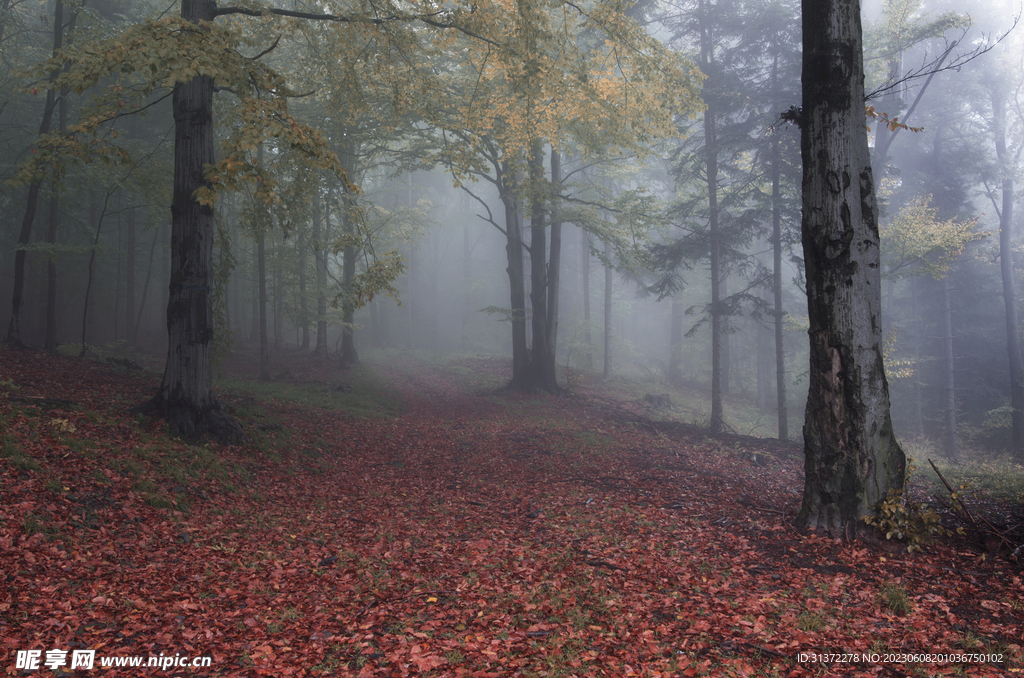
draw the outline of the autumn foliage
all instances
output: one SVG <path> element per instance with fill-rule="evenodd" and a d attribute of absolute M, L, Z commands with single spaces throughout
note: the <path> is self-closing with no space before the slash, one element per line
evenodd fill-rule
<path fill-rule="evenodd" d="M 711 438 L 694 429 L 651 422 L 639 404 L 614 402 L 583 389 L 566 398 L 495 394 L 486 387 L 501 383 L 508 368 L 500 360 L 476 358 L 442 368 L 396 357 L 385 366 L 358 367 L 363 381 L 389 396 L 357 418 L 327 407 L 220 392 L 254 439 L 248 447 L 196 447 L 166 437 L 159 422 L 125 414 L 127 407 L 152 391 L 159 376 L 119 365 L 58 358 L 0 347 L 0 492 L 0 639 L 3 671 L 13 676 L 16 650 L 92 648 L 105 655 L 213 655 L 212 668 L 169 675 L 344 676 L 1003 675 L 1020 666 L 1024 604 L 1020 571 L 1011 563 L 955 545 L 909 556 L 901 546 L 838 542 L 793 530 L 802 478 L 799 447 L 736 436 Z M 1004 663 L 797 662 L 798 653 L 1002 653 Z M 295 356 L 279 386 L 314 389 L 325 404 L 354 377 Z M 253 374 L 252 364 L 227 367 Z"/>

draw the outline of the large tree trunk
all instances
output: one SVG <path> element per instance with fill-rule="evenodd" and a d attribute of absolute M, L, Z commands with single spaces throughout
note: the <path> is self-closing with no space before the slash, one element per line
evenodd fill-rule
<path fill-rule="evenodd" d="M 234 439 L 245 435 L 241 427 L 223 412 L 212 393 L 214 329 L 212 307 L 213 240 L 215 220 L 213 206 L 200 204 L 194 194 L 199 187 L 209 185 L 204 176 L 204 168 L 214 162 L 212 102 L 214 82 L 209 76 L 197 76 L 174 89 L 172 107 L 175 124 L 174 185 L 172 201 L 171 268 L 167 307 L 168 355 L 162 384 L 153 400 L 137 408 L 141 411 L 159 411 L 167 417 L 171 434 L 191 439 L 210 433 L 222 439 Z M 181 18 L 191 24 L 215 19 L 215 0 L 182 0 Z"/>
<path fill-rule="evenodd" d="M 905 457 L 894 435 L 890 415 L 888 387 L 881 353 L 879 240 L 877 213 L 866 132 L 860 7 L 858 0 L 803 0 L 803 97 L 802 120 L 803 197 L 802 237 L 806 266 L 810 346 L 809 389 L 805 421 L 805 491 L 797 522 L 803 528 L 820 529 L 832 536 L 856 537 L 864 517 L 892 490 L 904 487 Z"/>
<path fill-rule="evenodd" d="M 1001 165 L 1002 181 L 1002 207 L 1000 211 L 1000 266 L 1004 301 L 1009 371 L 1012 429 L 1012 445 L 1014 459 L 1024 463 L 1024 370 L 1021 356 L 1017 304 L 1013 266 L 1012 236 L 1014 197 L 1014 164 L 1006 146 L 1006 105 L 1004 96 L 997 86 L 992 89 L 993 124 L 997 157 Z"/>

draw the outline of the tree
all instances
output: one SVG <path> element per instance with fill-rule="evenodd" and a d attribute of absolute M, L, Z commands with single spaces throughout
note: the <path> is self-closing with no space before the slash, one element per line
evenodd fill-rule
<path fill-rule="evenodd" d="M 696 85 L 700 76 L 681 56 L 670 53 L 626 13 L 628 3 L 609 2 L 569 8 L 531 0 L 522 0 L 509 9 L 499 46 L 478 42 L 465 51 L 463 60 L 451 68 L 447 91 L 460 93 L 462 97 L 444 105 L 429 119 L 444 132 L 438 158 L 448 166 L 458 184 L 469 192 L 468 182 L 480 177 L 495 185 L 504 210 L 504 220 L 495 219 L 484 199 L 472 193 L 488 214 L 483 219 L 505 234 L 508 266 L 510 309 L 490 308 L 511 321 L 514 370 L 508 386 L 517 390 L 559 391 L 554 367 L 555 334 L 549 306 L 557 306 L 557 291 L 552 288 L 560 247 L 548 252 L 546 228 L 570 220 L 559 215 L 573 196 L 560 188 L 559 177 L 544 176 L 544 148 L 550 144 L 553 155 L 572 143 L 581 155 L 596 156 L 611 148 L 643 154 L 652 140 L 672 134 L 673 114 L 692 115 L 697 107 Z M 533 313 L 527 317 L 524 251 L 530 251 L 530 300 Z M 527 323 L 531 330 L 532 346 L 527 339 Z"/>
<path fill-rule="evenodd" d="M 888 387 L 881 350 L 881 288 L 878 216 L 866 132 L 860 0 L 803 0 L 803 102 L 799 118 L 802 130 L 803 188 L 802 237 L 806 268 L 810 346 L 809 389 L 804 428 L 805 450 L 805 490 L 797 522 L 802 527 L 852 539 L 858 534 L 862 517 L 869 515 L 877 503 L 903 488 L 906 460 L 892 429 Z"/>
<path fill-rule="evenodd" d="M 287 98 L 293 94 L 279 74 L 261 64 L 259 57 L 247 58 L 237 50 L 245 40 L 238 27 L 214 23 L 217 18 L 230 15 L 269 16 L 328 22 L 340 27 L 353 23 L 378 32 L 386 43 L 388 25 L 406 26 L 416 22 L 443 29 L 454 28 L 473 34 L 473 30 L 455 22 L 472 15 L 472 10 L 412 13 L 392 5 L 345 15 L 264 7 L 219 7 L 216 0 L 182 0 L 179 21 L 161 17 L 136 24 L 121 34 L 75 52 L 64 50 L 41 67 L 52 75 L 69 63 L 72 69 L 48 80 L 48 103 L 44 117 L 53 115 L 52 93 L 66 86 L 80 93 L 112 74 L 135 79 L 131 88 L 110 87 L 100 96 L 93 115 L 71 129 L 72 135 L 97 134 L 111 129 L 107 123 L 155 104 L 147 100 L 159 90 L 170 89 L 175 127 L 174 152 L 174 191 L 172 200 L 171 271 L 167 317 L 169 348 L 163 380 L 155 397 L 135 409 L 167 416 L 172 434 L 191 439 L 209 433 L 228 440 L 245 434 L 213 398 L 213 265 L 214 203 L 217 191 L 236 187 L 240 181 L 261 181 L 263 192 L 272 195 L 272 177 L 258 169 L 245 155 L 271 136 L 280 144 L 300 148 L 309 164 L 344 174 L 321 135 L 288 114 Z M 240 98 L 240 123 L 232 135 L 233 150 L 215 162 L 213 128 L 213 102 L 215 85 L 232 92 Z M 80 139 L 74 136 L 52 142 L 46 153 L 37 154 L 25 172 L 38 182 L 47 163 L 64 154 L 87 154 Z M 124 160 L 123 151 L 106 151 Z"/>
<path fill-rule="evenodd" d="M 1013 225 L 1014 197 L 1014 173 L 1024 148 L 1024 141 L 1020 142 L 1014 151 L 1007 146 L 1006 94 L 1002 91 L 1000 83 L 990 88 L 992 109 L 992 129 L 999 170 L 1001 205 L 995 206 L 999 219 L 999 237 L 1000 269 L 1004 299 L 1012 420 L 1012 445 L 1014 457 L 1019 461 L 1024 460 L 1024 367 L 1022 363 L 1013 263 L 1013 252 L 1011 244 L 1011 232 Z M 1014 101 L 1020 114 L 1018 96 L 1024 82 L 1019 79 Z"/>
<path fill-rule="evenodd" d="M 30 182 L 18 242 L 19 248 L 15 255 L 15 266 L 12 299 L 12 308 L 6 340 L 14 344 L 21 344 L 21 317 L 24 301 L 25 265 L 27 253 L 25 247 L 30 240 L 38 204 L 39 194 L 43 180 L 41 175 Z M 39 136 L 50 133 L 53 115 L 59 100 L 63 101 L 67 91 L 53 87 L 53 83 L 57 80 L 61 66 L 54 66 L 49 71 L 46 97 L 39 128 Z M 54 6 L 53 27 L 53 54 L 55 58 L 63 46 L 65 38 L 73 29 L 79 14 L 78 7 L 71 12 L 71 19 L 65 22 L 63 0 L 57 0 Z"/>

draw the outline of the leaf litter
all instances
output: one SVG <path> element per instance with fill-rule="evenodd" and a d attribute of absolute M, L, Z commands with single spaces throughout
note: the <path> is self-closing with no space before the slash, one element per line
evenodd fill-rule
<path fill-rule="evenodd" d="M 163 424 L 124 413 L 156 387 L 154 374 L 126 373 L 108 365 L 0 348 L 0 492 L 0 635 L 7 675 L 20 675 L 13 660 L 18 649 L 96 649 L 99 655 L 212 655 L 210 668 L 169 670 L 168 675 L 251 676 L 637 676 L 1009 675 L 1020 670 L 1024 604 L 1019 567 L 949 542 L 911 555 L 898 545 L 838 542 L 792 528 L 803 482 L 799 447 L 735 436 L 713 438 L 693 429 L 644 420 L 640 406 L 613 402 L 585 388 L 568 397 L 495 394 L 478 384 L 500 381 L 507 367 L 502 360 L 481 358 L 468 365 L 474 383 L 444 367 L 404 358 L 371 368 L 402 395 L 398 416 L 360 417 L 286 400 L 223 395 L 249 430 L 269 421 L 252 446 L 193 446 L 165 437 Z M 345 373 L 296 356 L 283 379 L 344 382 Z M 914 662 L 902 654 L 1002 654 L 1003 661 Z M 859 661 L 799 661 L 801 655 L 860 655 Z M 228 368 L 247 374 L 253 365 L 240 362 Z M 103 675 L 134 675 L 127 669 L 105 669 Z"/>

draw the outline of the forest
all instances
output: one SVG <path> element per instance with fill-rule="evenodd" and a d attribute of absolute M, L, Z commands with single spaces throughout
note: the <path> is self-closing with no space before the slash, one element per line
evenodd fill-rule
<path fill-rule="evenodd" d="M 0 445 L 0 639 L 7 675 L 140 675 L 140 667 L 178 675 L 696 676 L 1005 675 L 1024 670 L 1024 371 L 1016 280 L 1024 267 L 1024 238 L 1015 206 L 1024 146 L 1024 7 L 1002 0 L 970 4 L 934 0 L 189 0 L 0 0 Z"/>

